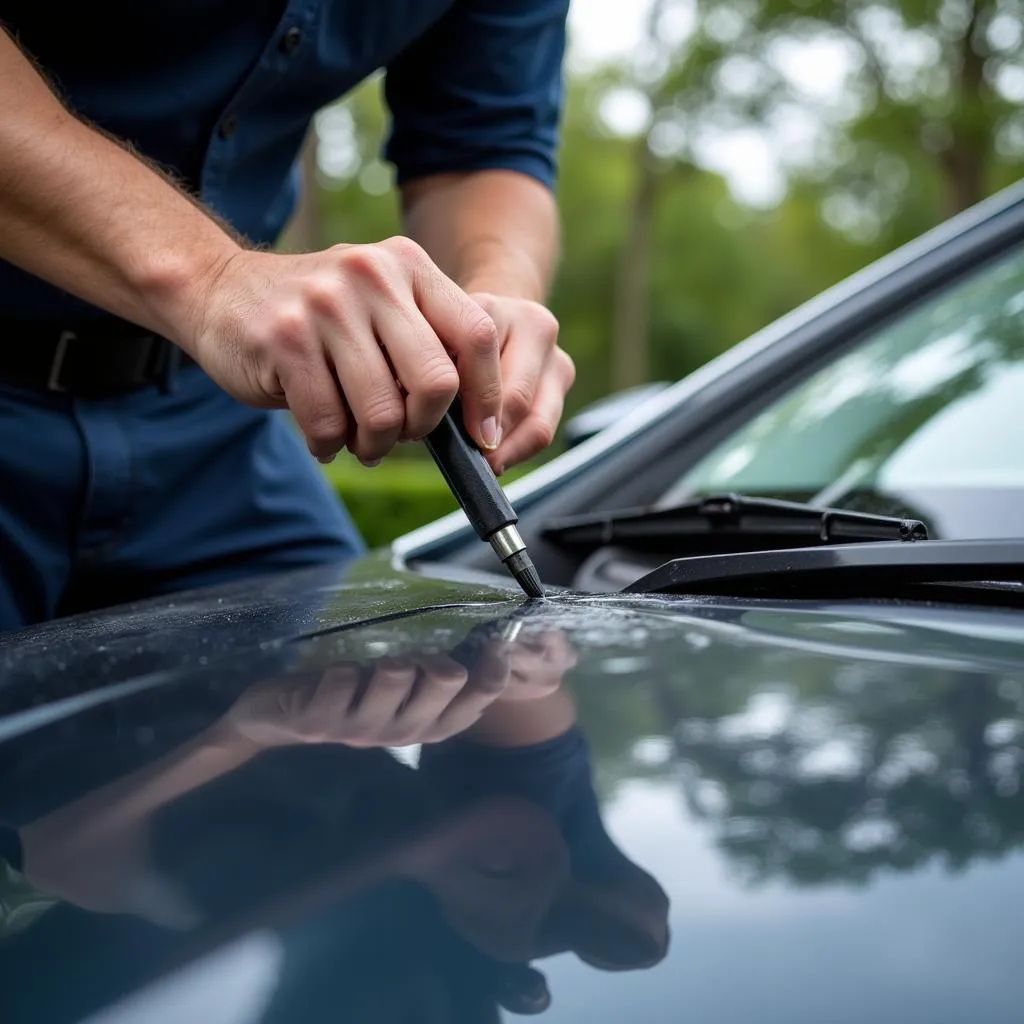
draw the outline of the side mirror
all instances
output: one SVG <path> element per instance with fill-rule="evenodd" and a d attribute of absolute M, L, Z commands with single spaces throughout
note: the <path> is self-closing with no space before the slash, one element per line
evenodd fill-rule
<path fill-rule="evenodd" d="M 565 424 L 563 434 L 566 448 L 572 448 L 594 436 L 606 428 L 614 424 L 669 386 L 669 382 L 655 382 L 623 390 L 601 399 L 587 406 Z"/>

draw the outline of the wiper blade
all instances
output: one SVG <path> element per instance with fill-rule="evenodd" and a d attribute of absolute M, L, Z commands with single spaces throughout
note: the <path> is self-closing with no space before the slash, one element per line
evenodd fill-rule
<path fill-rule="evenodd" d="M 969 541 L 931 541 L 926 544 L 890 544 L 843 545 L 674 559 L 625 588 L 624 592 L 717 595 L 754 597 L 831 599 L 878 598 L 937 601 L 1024 607 L 1024 540 L 977 540 Z"/>
<path fill-rule="evenodd" d="M 802 503 L 725 493 L 689 502 L 669 508 L 633 509 L 551 520 L 542 531 L 543 538 L 561 548 L 586 552 L 612 545 L 636 551 L 655 551 L 694 555 L 855 543 L 927 540 L 927 527 L 920 521 L 809 505 Z"/>

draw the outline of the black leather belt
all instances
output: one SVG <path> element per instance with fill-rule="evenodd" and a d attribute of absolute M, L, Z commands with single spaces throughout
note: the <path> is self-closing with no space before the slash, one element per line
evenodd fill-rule
<path fill-rule="evenodd" d="M 0 382 L 36 390 L 67 394 L 72 397 L 93 398 L 109 397 L 155 386 L 168 391 L 177 370 L 194 362 L 169 341 L 126 321 L 110 317 L 69 321 L 55 321 L 27 318 L 6 317 L 0 314 Z"/>

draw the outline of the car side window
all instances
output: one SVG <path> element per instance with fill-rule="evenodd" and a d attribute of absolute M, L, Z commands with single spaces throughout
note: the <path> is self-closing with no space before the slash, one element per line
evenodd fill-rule
<path fill-rule="evenodd" d="M 988 507 L 1004 509 L 986 521 L 985 500 L 993 491 L 1012 492 L 1019 536 L 1024 516 L 1024 251 L 1016 251 L 912 309 L 803 382 L 755 416 L 703 458 L 658 503 L 667 505 L 710 493 L 732 491 L 889 513 L 919 514 L 937 525 L 936 536 L 1006 536 L 1001 520 L 1012 514 L 1005 500 Z M 973 494 L 974 513 L 964 512 Z"/>

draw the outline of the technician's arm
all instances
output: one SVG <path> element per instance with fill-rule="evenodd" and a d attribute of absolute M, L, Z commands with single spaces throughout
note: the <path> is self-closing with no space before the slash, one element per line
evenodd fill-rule
<path fill-rule="evenodd" d="M 484 423 L 502 413 L 497 331 L 487 314 L 436 267 L 417 244 L 401 238 L 367 246 L 337 246 L 324 252 L 288 256 L 246 250 L 199 205 L 128 150 L 77 119 L 59 101 L 10 36 L 0 33 L 0 257 L 106 310 L 160 333 L 192 355 L 228 392 L 255 406 L 290 406 L 317 456 L 329 459 L 345 444 L 367 463 L 381 458 L 400 437 L 420 437 L 436 425 L 461 386 L 468 430 L 486 447 Z"/>
<path fill-rule="evenodd" d="M 240 250 L 232 237 L 169 182 L 119 145 L 81 122 L 65 109 L 7 33 L 0 33 L 0 225 L 0 256 L 30 272 L 124 318 L 177 340 L 182 334 L 182 305 L 193 281 L 206 278 Z"/>

